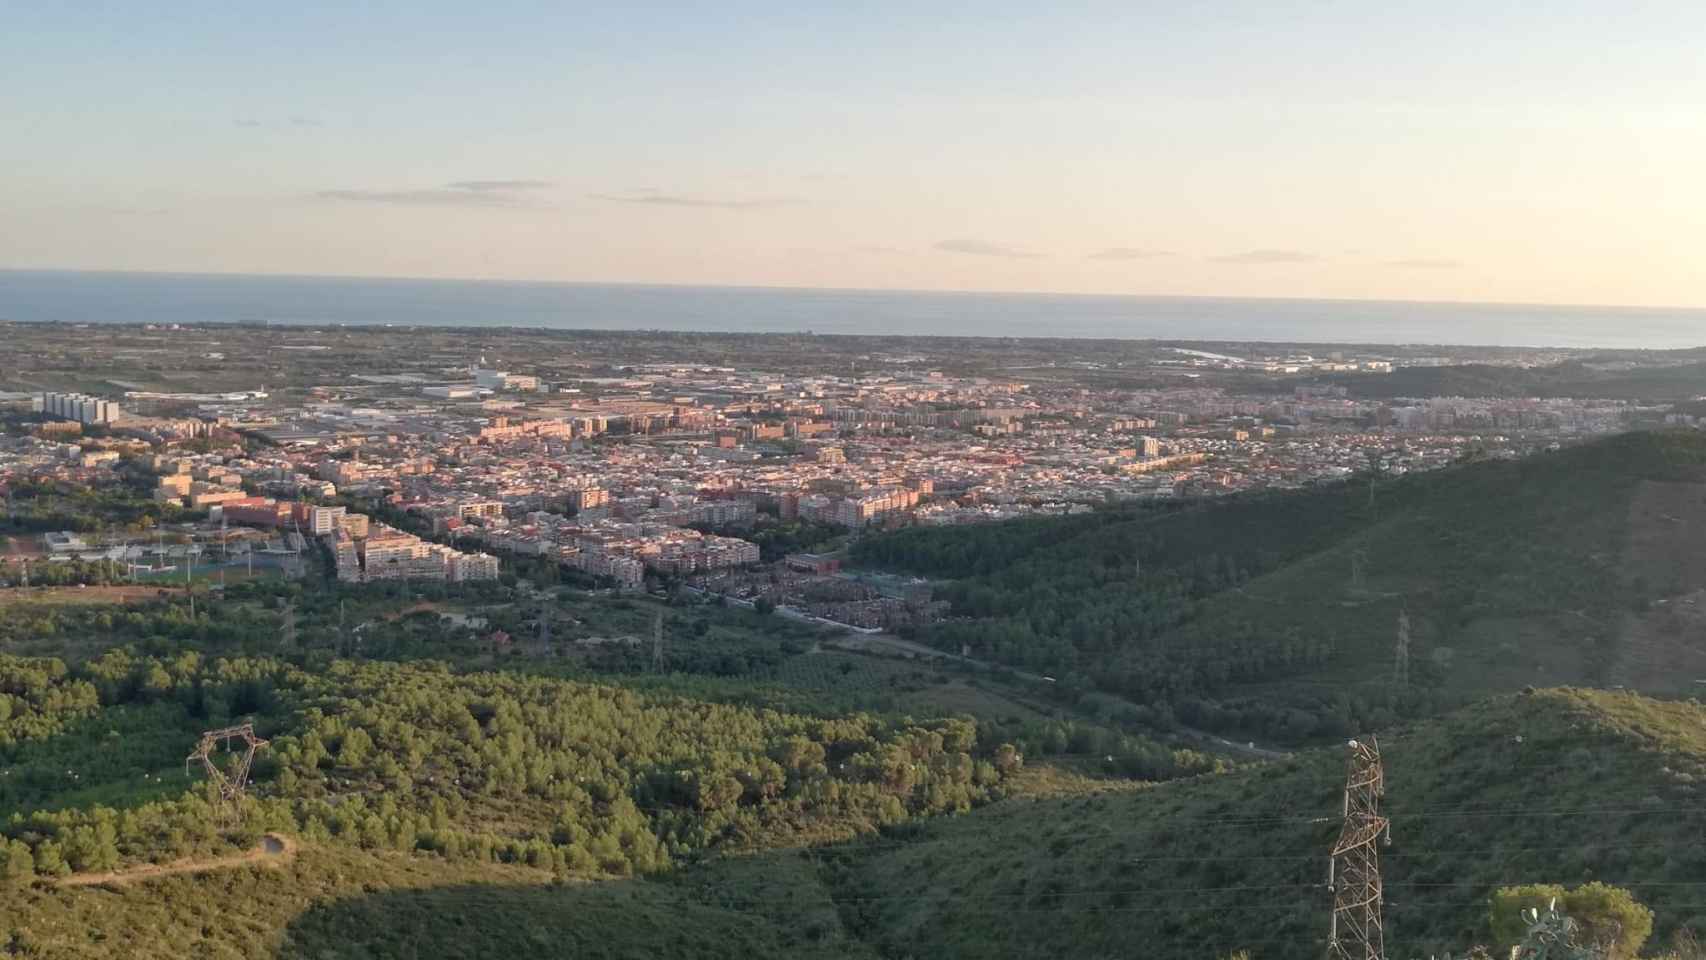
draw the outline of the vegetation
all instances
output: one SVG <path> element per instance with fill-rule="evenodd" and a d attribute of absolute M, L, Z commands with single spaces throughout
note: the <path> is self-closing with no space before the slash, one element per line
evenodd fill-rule
<path fill-rule="evenodd" d="M 1132 504 L 1082 517 L 861 538 L 857 558 L 941 578 L 957 617 L 918 638 L 1011 666 L 883 660 L 838 648 L 855 640 L 774 616 L 676 597 L 626 597 L 568 589 L 546 574 L 471 586 L 251 581 L 214 593 L 122 605 L 16 604 L 0 628 L 0 949 L 26 956 L 518 956 L 795 958 L 1143 956 L 1272 960 L 1319 957 L 1327 919 L 1326 854 L 1339 828 L 1343 749 L 1325 748 L 1239 768 L 1193 749 L 1195 726 L 1303 741 L 1380 729 L 1394 844 L 1382 849 L 1392 956 L 1458 955 L 1475 944 L 1501 950 L 1531 934 L 1519 912 L 1556 898 L 1582 943 L 1621 960 L 1663 942 L 1689 960 L 1692 932 L 1706 928 L 1698 844 L 1706 778 L 1706 707 L 1565 688 L 1503 695 L 1437 716 L 1457 702 L 1532 680 L 1535 661 L 1582 680 L 1615 677 L 1628 652 L 1607 625 L 1650 616 L 1651 602 L 1695 586 L 1692 564 L 1636 563 L 1647 494 L 1674 484 L 1679 512 L 1699 503 L 1706 442 L 1694 435 L 1646 433 L 1534 458 L 1201 504 Z M 200 731 L 247 719 L 267 739 L 238 819 L 226 818 L 184 755 Z M 1392 629 L 1401 609 L 1413 625 L 1410 682 L 1389 686 Z M 228 864 L 269 830 L 293 838 L 288 854 Z M 195 871 L 128 880 L 121 872 L 151 865 Z M 649 646 L 654 623 L 667 639 L 661 672 Z"/>
<path fill-rule="evenodd" d="M 272 658 L 206 660 L 192 653 L 165 660 L 117 649 L 71 672 L 57 661 L 2 661 L 11 717 L 0 728 L 8 774 L 1 810 L 17 861 L 47 875 L 215 852 L 225 845 L 248 846 L 259 828 L 285 829 L 312 842 L 429 852 L 457 860 L 523 862 L 564 875 L 623 875 L 655 871 L 705 852 L 847 837 L 929 812 L 962 811 L 1001 795 L 1001 781 L 1023 763 L 1013 747 L 978 743 L 977 725 L 966 719 L 898 723 L 866 715 L 824 719 L 639 693 L 614 687 L 507 674 L 452 674 L 441 665 L 336 662 L 313 674 Z M 272 743 L 259 761 L 241 832 L 219 831 L 209 800 L 194 792 L 138 805 L 157 769 L 180 762 L 188 729 L 217 726 L 250 715 Z M 123 708 L 113 738 L 91 754 L 74 745 L 91 732 L 77 722 Z M 118 807 L 52 808 L 137 778 L 143 779 Z M 63 780 L 56 773 L 71 757 L 89 762 Z"/>
<path fill-rule="evenodd" d="M 0 517 L 0 531 L 35 533 L 63 530 L 89 532 L 110 528 L 150 529 L 162 523 L 188 518 L 196 514 L 178 506 L 155 501 L 133 486 L 121 483 L 97 488 L 48 480 L 40 481 L 18 480 L 9 485 L 10 508 L 6 517 Z"/>
<path fill-rule="evenodd" d="M 1576 942 L 1588 945 L 1605 960 L 1629 960 L 1637 955 L 1652 932 L 1653 914 L 1627 891 L 1604 883 L 1592 882 L 1567 890 L 1559 884 L 1531 884 L 1500 889 L 1492 895 L 1489 922 L 1495 944 L 1503 950 L 1518 945 L 1531 927 L 1534 911 L 1547 912 L 1555 910 L 1568 918 L 1574 928 Z"/>
<path fill-rule="evenodd" d="M 1332 896 L 1324 889 L 1328 851 L 1337 832 L 1344 772 L 1342 749 L 1323 749 L 1255 769 L 1141 789 L 1003 803 L 964 817 L 902 825 L 869 842 L 820 852 L 823 877 L 840 905 L 845 929 L 889 955 L 1040 957 L 1124 955 L 1134 943 L 1159 960 L 1224 956 L 1243 949 L 1259 960 L 1319 957 Z M 1504 697 L 1381 738 L 1393 843 L 1382 849 L 1389 956 L 1436 956 L 1495 941 L 1488 918 L 1494 893 L 1512 884 L 1605 881 L 1650 906 L 1658 943 L 1706 926 L 1699 890 L 1702 785 L 1706 778 L 1706 707 L 1568 688 Z M 1620 892 L 1582 886 L 1584 918 L 1622 914 L 1635 935 L 1641 911 Z"/>
<path fill-rule="evenodd" d="M 1706 435 L 1675 432 L 1624 435 L 1517 461 L 1478 462 L 1431 474 L 1363 479 L 1297 492 L 1248 495 L 1202 505 L 1120 505 L 1092 515 L 966 528 L 915 529 L 859 541 L 853 548 L 858 561 L 951 580 L 936 592 L 951 601 L 955 619 L 923 630 L 918 637 L 939 647 L 1058 677 L 1069 690 L 1098 689 L 1131 699 L 1150 711 L 1149 719 L 1296 742 L 1328 738 L 1453 706 L 1482 691 L 1515 688 L 1539 680 L 1608 683 L 1622 655 L 1620 619 L 1654 600 L 1696 587 L 1677 565 L 1650 571 L 1625 563 L 1633 505 L 1651 485 L 1706 478 Z M 1411 624 L 1409 683 L 1392 687 L 1394 638 L 1401 613 Z"/>
<path fill-rule="evenodd" d="M 1015 798 L 961 816 L 899 822 L 849 845 L 810 845 L 705 859 L 673 853 L 671 870 L 589 884 L 521 858 L 397 851 L 374 837 L 304 836 L 295 860 L 104 889 L 51 887 L 41 880 L 11 892 L 0 934 L 14 951 L 41 956 L 181 955 L 192 942 L 199 956 L 278 956 L 481 956 L 562 951 L 597 957 L 1117 956 L 1142 943 L 1145 957 L 1299 959 L 1319 957 L 1330 897 L 1322 885 L 1327 851 L 1336 833 L 1344 761 L 1339 750 L 1320 750 L 1259 768 L 1144 788 L 1074 790 L 1055 797 Z M 1528 884 L 1580 884 L 1560 901 L 1591 943 L 1615 916 L 1620 956 L 1634 955 L 1647 905 L 1655 940 L 1667 944 L 1706 924 L 1698 894 L 1701 785 L 1706 781 L 1706 707 L 1609 693 L 1552 689 L 1498 699 L 1382 738 L 1394 843 L 1383 850 L 1389 954 L 1396 956 L 1459 955 L 1472 944 L 1500 945 L 1506 934 L 1493 918 L 1536 892 Z M 500 830 L 520 822 L 528 800 L 473 790 L 466 816 Z M 419 667 L 371 665 L 355 672 L 413 672 Z M 261 818 L 276 799 L 261 799 L 249 815 Z M 337 760 L 320 777 L 342 778 Z M 277 768 L 262 783 L 277 787 Z"/>
<path fill-rule="evenodd" d="M 44 886 L 6 891 L 8 909 L 0 920 L 0 944 L 7 955 L 85 960 L 184 957 L 296 960 L 339 958 L 462 958 L 570 956 L 592 960 L 643 960 L 651 957 L 826 960 L 873 958 L 868 948 L 839 934 L 834 907 L 802 896 L 789 904 L 793 913 L 773 919 L 761 912 L 699 902 L 670 885 L 632 880 L 594 883 L 553 883 L 550 874 L 519 865 L 442 860 L 338 846 L 307 846 L 290 862 L 100 888 L 69 889 Z"/>
<path fill-rule="evenodd" d="M 1367 397 L 1571 397 L 1638 399 L 1691 399 L 1699 396 L 1706 377 L 1706 364 L 1680 351 L 1676 362 L 1662 365 L 1635 366 L 1626 360 L 1607 358 L 1604 363 L 1588 356 L 1545 367 L 1525 367 L 1476 364 L 1401 367 L 1387 374 L 1354 374 L 1329 376 L 1328 381 L 1346 386 L 1355 396 Z"/>

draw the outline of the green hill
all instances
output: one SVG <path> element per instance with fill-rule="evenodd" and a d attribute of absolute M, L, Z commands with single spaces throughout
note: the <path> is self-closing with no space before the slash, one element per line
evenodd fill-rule
<path fill-rule="evenodd" d="M 35 886 L 10 890 L 0 941 L 25 957 L 267 956 L 284 958 L 557 955 L 581 957 L 950 957 L 1214 958 L 1245 948 L 1258 960 L 1319 957 L 1327 924 L 1326 853 L 1338 829 L 1344 750 L 1323 747 L 1265 767 L 1148 787 L 1130 784 L 1050 799 L 1011 799 L 965 815 L 899 824 L 866 841 L 728 857 L 646 878 L 579 882 L 524 865 L 364 849 L 330 840 L 310 841 L 288 862 L 102 887 Z M 1391 956 L 1424 956 L 1487 941 L 1486 899 L 1498 886 L 1602 880 L 1629 889 L 1657 913 L 1655 945 L 1680 928 L 1706 928 L 1706 854 L 1698 844 L 1706 763 L 1706 708 L 1607 692 L 1557 689 L 1503 697 L 1382 737 L 1393 844 L 1382 850 Z"/>
<path fill-rule="evenodd" d="M 1377 398 L 1414 397 L 1545 397 L 1619 398 L 1635 400 L 1688 400 L 1706 394 L 1706 364 L 1698 361 L 1699 351 L 1675 351 L 1643 356 L 1637 361 L 1626 355 L 1611 354 L 1567 361 L 1547 367 L 1519 367 L 1477 364 L 1430 367 L 1401 367 L 1387 374 L 1335 374 L 1324 379 L 1344 386 L 1355 396 Z"/>
<path fill-rule="evenodd" d="M 1257 494 L 1204 503 L 1123 506 L 1080 517 L 968 528 L 916 529 L 860 542 L 859 561 L 953 580 L 939 589 L 959 618 L 923 631 L 919 639 L 1133 699 L 1157 719 L 1292 741 L 1330 737 L 1459 704 L 1478 694 L 1533 684 L 1620 684 L 1656 692 L 1681 692 L 1706 675 L 1706 608 L 1697 604 L 1706 580 L 1706 433 L 1644 432 L 1619 435 L 1519 460 L 1474 462 L 1432 473 L 1358 480 L 1295 492 Z M 1400 612 L 1409 620 L 1409 683 L 1392 682 Z"/>
<path fill-rule="evenodd" d="M 634 881 L 556 884 L 549 874 L 526 867 L 487 863 L 448 863 L 420 856 L 310 845 L 288 864 L 223 870 L 99 888 L 37 888 L 8 892 L 8 909 L 0 924 L 0 954 L 44 958 L 276 958 L 280 960 L 331 960 L 335 958 L 459 958 L 513 957 L 642 958 L 660 957 L 830 960 L 874 956 L 866 946 L 841 936 L 835 910 L 820 891 L 806 890 L 787 904 L 793 922 L 771 922 L 763 914 L 712 905 L 684 897 L 669 884 Z"/>
<path fill-rule="evenodd" d="M 1324 747 L 1264 768 L 1144 789 L 1073 798 L 1006 802 L 969 815 L 907 826 L 836 856 L 824 870 L 849 933 L 875 944 L 884 956 L 1215 958 L 1246 947 L 1257 960 L 1321 957 L 1330 909 L 1326 855 L 1338 830 L 1345 750 Z M 1706 774 L 1706 708 L 1621 694 L 1558 689 L 1499 698 L 1381 739 L 1393 843 L 1382 850 L 1389 954 L 1397 958 L 1437 955 L 1487 941 L 1486 900 L 1494 888 L 1515 883 L 1601 880 L 1627 888 L 1658 913 L 1654 946 L 1680 927 L 1706 928 L 1706 852 L 1700 847 L 1702 779 Z"/>

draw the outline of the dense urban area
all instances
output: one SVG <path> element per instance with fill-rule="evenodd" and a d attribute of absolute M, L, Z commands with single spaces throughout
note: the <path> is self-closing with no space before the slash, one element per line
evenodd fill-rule
<path fill-rule="evenodd" d="M 1706 674 L 1706 353 L 1458 347 L 454 329 L 5 323 L 0 374 L 0 883 L 0 951 L 29 956 L 255 955 L 253 936 L 279 957 L 529 955 L 863 958 L 1117 956 L 1138 936 L 1164 957 L 1315 957 L 1336 938 L 1368 876 L 1321 884 L 1390 827 L 1387 925 L 1417 955 L 1592 932 L 1608 958 L 1694 943 L 1705 716 L 1690 697 Z M 1592 844 L 1625 843 L 1615 868 L 1585 865 L 1553 832 L 1562 823 Z M 1545 769 L 1552 821 L 1513 819 L 1528 774 Z"/>
<path fill-rule="evenodd" d="M 290 567 L 310 537 L 326 544 L 342 580 L 496 578 L 498 556 L 541 557 L 628 590 L 662 576 L 765 593 L 738 572 L 766 564 L 773 588 L 836 570 L 835 551 L 867 531 L 1081 513 L 1109 503 L 1298 488 L 1368 473 L 1393 477 L 1478 457 L 1508 457 L 1650 422 L 1693 422 L 1676 403 L 1617 397 L 1385 396 L 1382 380 L 1452 364 L 1452 355 L 1352 348 L 1245 348 L 1239 355 L 1157 344 L 1113 363 L 1100 348 L 1059 344 L 1012 359 L 999 346 L 920 343 L 918 353 L 863 352 L 864 342 L 833 343 L 816 362 L 769 343 L 740 363 L 744 338 L 727 337 L 717 364 L 669 358 L 684 346 L 613 334 L 472 336 L 435 348 L 390 349 L 402 335 L 331 330 L 102 328 L 100 337 L 15 325 L 6 332 L 16 351 L 4 385 L 15 425 L 0 450 L 0 472 L 11 487 L 49 482 L 146 494 L 174 519 L 155 542 L 118 530 L 53 531 L 38 543 L 13 542 L 14 563 L 35 552 L 151 574 L 204 560 Z M 1495 368 L 1516 371 L 1565 359 L 1556 351 L 1502 351 Z M 888 614 L 858 614 L 859 625 L 915 614 L 890 603 Z M 881 588 L 851 583 L 838 592 L 855 601 Z"/>

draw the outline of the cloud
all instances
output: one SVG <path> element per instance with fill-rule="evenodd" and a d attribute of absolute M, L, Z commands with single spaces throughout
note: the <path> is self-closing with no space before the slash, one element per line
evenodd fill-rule
<path fill-rule="evenodd" d="M 754 210 L 787 205 L 798 202 L 795 198 L 784 197 L 766 198 L 722 198 L 670 193 L 647 189 L 618 194 L 593 194 L 591 198 L 617 203 L 688 208 L 742 210 Z"/>
<path fill-rule="evenodd" d="M 473 180 L 453 182 L 438 188 L 390 189 L 347 189 L 318 191 L 313 196 L 318 199 L 341 202 L 426 206 L 505 207 L 511 208 L 540 206 L 533 198 L 520 195 L 526 191 L 542 189 L 552 186 L 548 181 L 518 180 Z"/>
<path fill-rule="evenodd" d="M 1088 255 L 1087 259 L 1107 261 L 1127 261 L 1162 258 L 1172 256 L 1172 252 L 1135 248 L 1115 247 L 1101 250 Z"/>
<path fill-rule="evenodd" d="M 1460 261 L 1448 259 L 1417 258 L 1388 261 L 1382 265 L 1393 268 L 1424 270 L 1448 270 L 1461 269 L 1465 265 Z"/>
<path fill-rule="evenodd" d="M 447 189 L 480 192 L 503 191 L 515 191 L 545 189 L 553 186 L 550 181 L 516 179 L 514 180 L 472 180 L 452 182 L 446 185 Z"/>
<path fill-rule="evenodd" d="M 1213 262 L 1250 265 L 1304 263 L 1319 261 L 1319 256 L 1305 252 L 1291 250 L 1269 249 L 1259 249 L 1211 258 Z"/>
<path fill-rule="evenodd" d="M 319 127 L 323 125 L 318 119 L 302 115 L 293 115 L 288 118 L 290 125 L 298 127 Z"/>
<path fill-rule="evenodd" d="M 951 239 L 935 243 L 935 249 L 950 252 L 989 257 L 1028 259 L 1040 258 L 1042 254 L 1018 248 L 972 239 Z"/>

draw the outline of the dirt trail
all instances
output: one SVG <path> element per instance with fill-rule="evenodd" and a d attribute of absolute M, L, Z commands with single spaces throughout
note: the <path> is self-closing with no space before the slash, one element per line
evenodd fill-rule
<path fill-rule="evenodd" d="M 210 859 L 185 859 L 166 864 L 149 864 L 121 870 L 98 873 L 74 874 L 57 880 L 59 886 L 80 886 L 121 885 L 168 875 L 201 873 L 259 863 L 269 865 L 285 862 L 296 853 L 296 842 L 280 834 L 265 834 L 258 845 L 245 853 Z"/>

